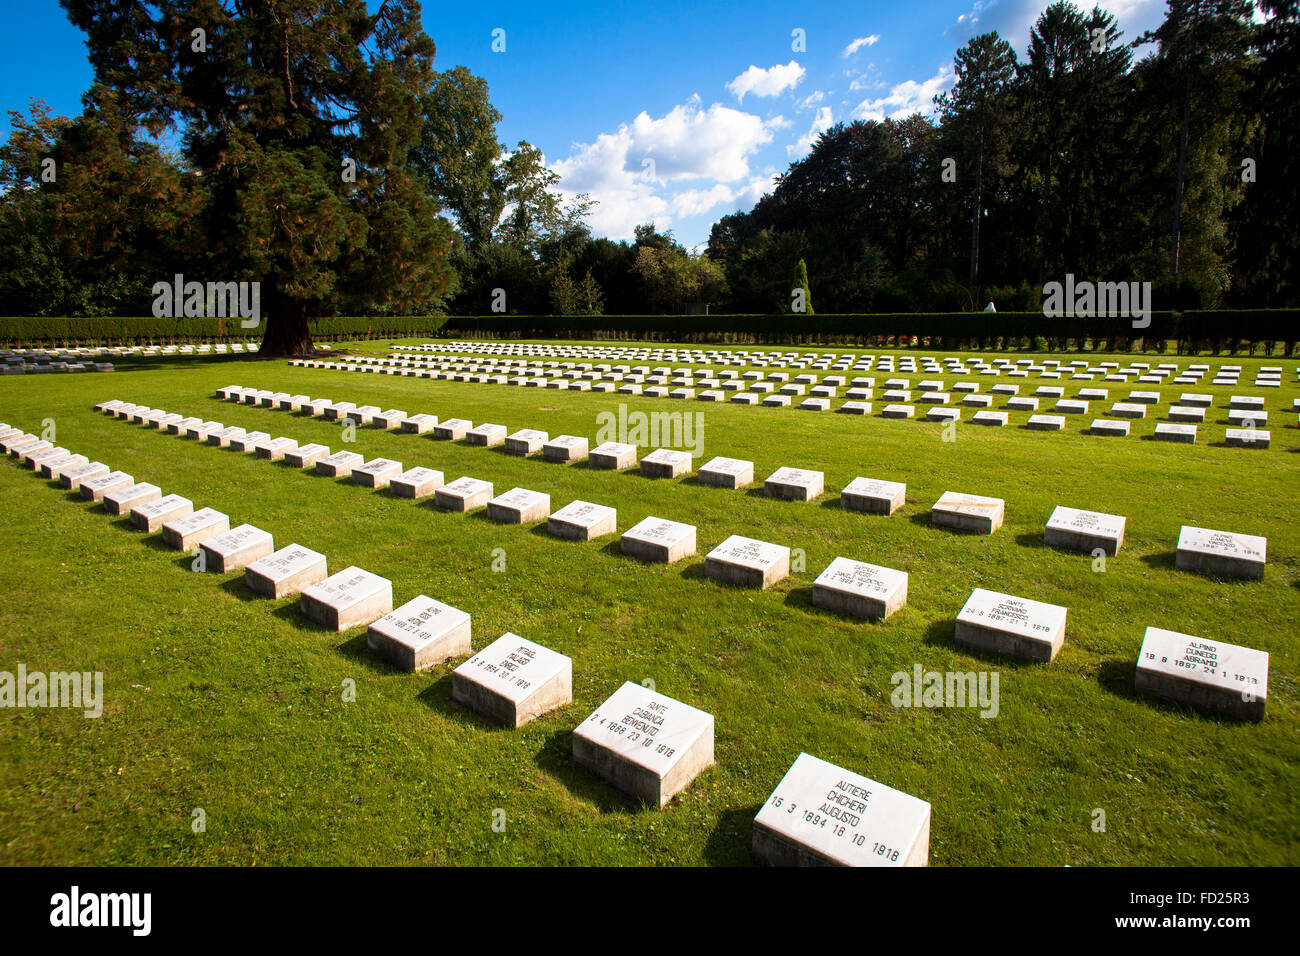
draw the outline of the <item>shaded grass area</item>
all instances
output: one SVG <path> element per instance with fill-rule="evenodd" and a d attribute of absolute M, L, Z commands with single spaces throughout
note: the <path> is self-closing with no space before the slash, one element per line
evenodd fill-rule
<path fill-rule="evenodd" d="M 192 358 L 124 363 L 117 373 L 0 380 L 0 419 L 36 432 L 52 418 L 61 444 L 232 516 L 328 554 L 331 572 L 353 563 L 392 579 L 398 604 L 422 592 L 472 613 L 475 648 L 510 629 L 574 658 L 574 703 L 520 730 L 502 730 L 450 703 L 450 663 L 420 676 L 396 672 L 367 653 L 363 629 L 335 635 L 307 623 L 293 601 L 254 598 L 237 575 L 195 574 L 180 554 L 10 462 L 0 464 L 0 669 L 104 670 L 107 705 L 99 721 L 64 710 L 0 711 L 0 861 L 8 863 L 358 863 L 747 864 L 752 816 L 799 752 L 804 750 L 932 802 L 933 864 L 1295 864 L 1300 833 L 1300 748 L 1296 732 L 1300 537 L 1293 520 L 1300 434 L 1281 413 L 1298 393 L 1289 362 L 1282 390 L 1250 388 L 1257 360 L 1244 359 L 1241 386 L 1159 386 L 1169 399 L 1181 391 L 1267 395 L 1274 448 L 1257 451 L 958 426 L 957 442 L 942 442 L 940 424 L 289 368 L 280 361 Z M 705 414 L 704 454 L 754 459 L 758 480 L 783 465 L 824 469 L 828 494 L 808 505 L 701 486 L 514 458 L 499 451 L 361 428 L 347 446 L 337 424 L 217 401 L 213 390 L 234 383 L 595 438 L 598 412 L 618 406 Z M 114 397 L 444 471 L 549 493 L 555 510 L 577 497 L 617 507 L 621 531 L 650 513 L 697 525 L 700 555 L 666 568 L 621 556 L 615 537 L 579 544 L 410 501 L 109 419 L 90 406 Z M 652 680 L 659 690 L 716 715 L 718 763 L 662 812 L 639 808 L 571 761 L 570 730 L 625 680 Z M 1147 624 L 1258 647 L 1271 653 L 1269 714 L 1261 725 L 1232 724 L 1135 697 L 1132 666 Z M 952 643 L 953 618 L 975 586 L 1069 606 L 1066 645 L 1053 665 L 1031 667 L 977 655 Z M 909 604 L 886 623 L 861 623 L 811 607 L 811 581 L 838 554 L 909 571 Z M 1221 582 L 1172 567 L 1178 527 L 1185 523 L 1268 536 L 1270 561 L 1264 582 Z M 702 577 L 703 554 L 733 532 L 804 549 L 806 568 L 767 592 L 740 591 Z M 1000 711 L 893 708 L 892 675 L 923 669 L 1000 672 Z M 1057 503 L 1127 515 L 1128 541 L 1099 574 L 1091 558 L 1044 547 L 1042 526 Z M 947 489 L 1006 498 L 1007 524 L 992 538 L 964 536 L 930 526 L 927 508 Z M 843 511 L 835 492 L 858 474 L 908 482 L 906 509 L 889 519 Z M 194 809 L 205 810 L 207 832 L 191 832 Z M 1092 832 L 1093 809 L 1106 810 L 1106 832 Z M 505 832 L 492 831 L 493 810 L 505 810 Z M 342 701 L 347 679 L 357 682 L 357 702 Z"/>

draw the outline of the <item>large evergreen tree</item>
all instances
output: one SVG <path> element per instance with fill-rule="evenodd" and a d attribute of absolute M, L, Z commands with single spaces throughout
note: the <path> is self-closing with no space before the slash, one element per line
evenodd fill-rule
<path fill-rule="evenodd" d="M 1015 76 L 1016 58 L 1013 47 L 994 32 L 975 36 L 957 52 L 954 62 L 956 80 L 952 89 L 936 99 L 945 127 L 945 136 L 959 155 L 958 168 L 969 170 L 971 228 L 969 274 L 970 283 L 975 283 L 979 275 L 981 222 L 985 207 L 986 177 L 996 180 L 1003 175 L 1009 144 L 1011 114 L 1007 94 Z"/>
<path fill-rule="evenodd" d="M 408 153 L 419 142 L 423 112 L 421 97 L 432 87 L 434 46 L 420 26 L 420 6 L 415 0 L 385 0 L 373 14 L 363 0 L 267 0 L 254 4 L 225 5 L 215 0 L 164 0 L 148 5 L 110 0 L 60 0 L 74 24 L 84 30 L 97 81 L 116 93 L 126 116 L 156 133 L 178 127 L 185 157 L 205 186 L 204 234 L 221 280 L 259 280 L 267 319 L 262 354 L 298 354 L 311 350 L 308 317 L 327 310 L 390 309 L 416 312 L 438 306 L 455 279 L 447 261 L 453 234 L 421 180 L 407 164 Z"/>

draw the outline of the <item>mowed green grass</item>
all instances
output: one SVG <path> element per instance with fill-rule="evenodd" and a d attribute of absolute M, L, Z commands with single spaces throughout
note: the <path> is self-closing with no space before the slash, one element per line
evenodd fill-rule
<path fill-rule="evenodd" d="M 106 704 L 100 720 L 57 709 L 0 711 L 0 862 L 11 864 L 748 864 L 752 817 L 801 750 L 930 801 L 932 864 L 1156 865 L 1294 864 L 1300 860 L 1299 662 L 1300 532 L 1296 526 L 1300 432 L 1294 426 L 1295 360 L 1207 359 L 1245 367 L 1239 387 L 1144 386 L 1164 393 L 1212 392 L 1217 399 L 1195 447 L 1082 434 L 1094 411 L 1056 434 L 958 425 L 954 443 L 933 423 L 292 368 L 283 362 L 218 358 L 122 361 L 118 373 L 0 378 L 0 420 L 34 431 L 53 418 L 59 444 L 264 529 L 328 554 L 331 572 L 354 564 L 392 579 L 396 604 L 423 592 L 471 613 L 476 649 L 510 630 L 573 657 L 574 702 L 517 731 L 498 728 L 450 703 L 452 662 L 420 675 L 398 673 L 367 653 L 363 628 L 335 635 L 307 623 L 292 600 L 255 598 L 237 575 L 195 574 L 190 560 L 9 460 L 0 464 L 0 669 L 104 671 Z M 416 465 L 550 493 L 553 510 L 578 497 L 618 508 L 620 532 L 651 513 L 698 526 L 699 555 L 672 566 L 646 565 L 619 554 L 616 536 L 583 544 L 436 508 L 110 419 L 90 407 L 113 397 Z M 337 424 L 217 401 L 215 388 L 240 384 L 595 439 L 602 409 L 703 413 L 703 460 L 721 454 L 755 461 L 756 487 L 740 492 L 522 459 L 485 449 L 359 427 L 348 446 Z M 641 682 L 715 715 L 717 762 L 664 810 L 639 807 L 571 761 L 571 730 L 624 681 Z M 1267 718 L 1258 725 L 1220 720 L 1134 696 L 1134 660 L 1148 624 L 1260 648 L 1272 655 Z M 1068 606 L 1067 642 L 1054 663 L 1032 666 L 974 654 L 953 644 L 954 617 L 975 586 Z M 909 604 L 886 622 L 868 624 L 811 607 L 812 580 L 838 554 L 908 571 Z M 1270 561 L 1263 582 L 1226 582 L 1174 569 L 1174 548 L 1182 523 L 1268 536 Z M 703 577 L 703 554 L 734 532 L 805 550 L 806 568 L 765 593 L 732 588 Z M 927 671 L 998 671 L 1000 710 L 893 708 L 891 676 L 919 664 Z M 1126 546 L 1097 573 L 1090 556 L 1045 548 L 1042 528 L 1056 504 L 1127 515 Z M 990 538 L 933 528 L 928 507 L 947 489 L 1007 499 L 1006 525 Z M 1273 447 L 1266 451 L 1219 447 L 1228 394 L 1267 395 Z M 907 507 L 891 519 L 843 511 L 837 491 L 858 475 L 908 482 Z M 761 479 L 783 464 L 825 470 L 827 493 L 811 504 L 763 497 Z M 1258 364 L 1284 365 L 1283 389 L 1251 387 Z M 1114 402 L 1128 387 L 1065 380 L 1051 384 L 1109 388 Z M 194 809 L 206 812 L 206 833 L 191 832 Z M 1106 832 L 1092 830 L 1094 808 L 1106 811 Z M 356 681 L 356 702 L 342 700 L 346 680 Z"/>

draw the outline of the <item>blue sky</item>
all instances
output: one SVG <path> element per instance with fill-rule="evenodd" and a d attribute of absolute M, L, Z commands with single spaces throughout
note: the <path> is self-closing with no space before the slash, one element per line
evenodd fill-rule
<path fill-rule="evenodd" d="M 932 111 L 932 97 L 952 85 L 952 54 L 973 34 L 995 29 L 1023 54 L 1030 27 L 1047 0 L 941 0 L 931 3 L 831 2 L 708 4 L 662 0 L 621 3 L 611 1 L 544 6 L 534 3 L 426 3 L 424 25 L 437 46 L 436 69 L 464 65 L 488 80 L 493 103 L 504 116 L 498 133 L 509 148 L 524 139 L 541 148 L 568 193 L 586 192 L 599 202 L 588 221 L 596 235 L 630 239 L 635 224 L 652 221 L 689 247 L 704 244 L 712 223 L 729 212 L 749 209 L 791 161 L 804 155 L 818 132 L 835 122 Z M 32 97 L 45 99 L 57 113 L 75 115 L 92 77 L 81 33 L 71 26 L 55 0 L 30 0 L 8 6 L 0 39 L 0 101 L 6 110 L 25 110 Z M 1163 0 L 1112 0 L 1100 4 L 1116 15 L 1127 40 L 1160 23 Z M 492 51 L 494 30 L 504 30 L 505 51 Z"/>

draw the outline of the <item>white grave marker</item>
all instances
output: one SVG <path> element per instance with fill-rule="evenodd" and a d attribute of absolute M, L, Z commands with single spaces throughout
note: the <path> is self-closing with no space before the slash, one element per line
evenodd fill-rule
<path fill-rule="evenodd" d="M 714 721 L 711 715 L 642 686 L 627 681 L 572 732 L 574 760 L 617 787 L 651 805 L 661 808 L 714 761 Z"/>
<path fill-rule="evenodd" d="M 777 866 L 928 866 L 931 807 L 927 802 L 802 752 L 761 808 L 753 823 L 752 852 L 759 862 Z"/>

